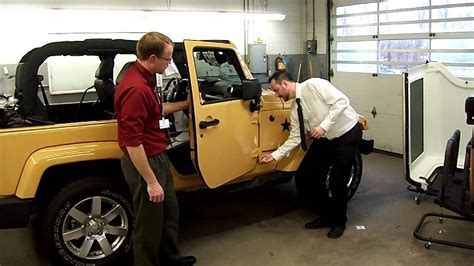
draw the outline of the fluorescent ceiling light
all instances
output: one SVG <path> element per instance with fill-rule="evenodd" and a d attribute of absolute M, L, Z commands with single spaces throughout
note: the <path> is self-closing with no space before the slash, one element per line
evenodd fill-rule
<path fill-rule="evenodd" d="M 200 25 L 216 25 L 215 30 L 219 31 L 223 28 L 232 28 L 243 21 L 253 21 L 257 22 L 274 21 L 280 21 L 285 19 L 286 15 L 274 13 L 265 13 L 212 11 L 158 10 L 112 10 L 90 9 L 66 9 L 18 8 L 6 8 L 0 10 L 0 17 L 6 17 L 9 21 L 25 15 L 33 19 L 39 21 L 42 30 L 48 34 L 75 33 L 125 33 L 147 32 L 155 29 L 154 25 L 168 25 L 165 23 L 183 24 L 191 24 L 197 27 Z M 108 23 L 101 23 L 103 18 L 107 18 Z"/>
<path fill-rule="evenodd" d="M 74 9 L 53 9 L 57 12 L 61 12 L 64 16 L 81 14 L 83 16 L 98 13 L 109 13 L 110 16 L 116 16 L 127 17 L 127 13 L 129 16 L 147 17 L 162 16 L 172 19 L 176 19 L 178 17 L 189 19 L 220 19 L 243 20 L 253 20 L 276 21 L 281 21 L 286 18 L 286 14 L 272 13 L 242 12 L 212 11 L 198 11 L 176 10 L 151 10 L 147 11 L 133 10 L 106 10 L 92 9 L 88 10 Z"/>
<path fill-rule="evenodd" d="M 202 11 L 180 10 L 116 10 L 94 9 L 70 9 L 56 8 L 52 9 L 34 8 L 9 8 L 11 9 L 1 10 L 9 13 L 13 11 L 36 13 L 42 11 L 48 15 L 59 14 L 65 18 L 78 17 L 82 16 L 87 17 L 91 16 L 94 17 L 98 16 L 115 17 L 144 17 L 165 16 L 175 20 L 178 16 L 189 19 L 220 19 L 243 20 L 281 21 L 286 18 L 286 14 L 276 13 L 242 12 L 212 11 Z"/>

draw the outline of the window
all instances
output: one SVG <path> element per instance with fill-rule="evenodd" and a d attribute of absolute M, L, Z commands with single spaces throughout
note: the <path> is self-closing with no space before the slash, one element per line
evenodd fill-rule
<path fill-rule="evenodd" d="M 335 71 L 377 73 L 401 73 L 410 68 L 432 61 L 442 62 L 454 75 L 463 78 L 474 78 L 474 0 L 365 0 L 357 1 L 362 4 L 346 4 L 351 1 L 334 0 L 335 5 L 332 11 L 331 25 L 333 41 L 331 59 Z"/>
<path fill-rule="evenodd" d="M 218 102 L 226 100 L 242 99 L 242 79 L 243 75 L 239 60 L 233 50 L 219 49 L 196 49 L 193 54 L 199 83 L 199 90 L 201 94 L 202 103 L 205 104 L 214 102 Z"/>

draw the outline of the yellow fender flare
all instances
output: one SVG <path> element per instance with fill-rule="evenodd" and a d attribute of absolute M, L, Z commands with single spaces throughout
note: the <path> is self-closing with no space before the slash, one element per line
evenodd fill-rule
<path fill-rule="evenodd" d="M 117 142 L 101 142 L 74 144 L 45 148 L 34 152 L 27 160 L 23 169 L 16 192 L 16 196 L 22 199 L 26 199 L 35 197 L 40 181 L 45 171 L 49 168 L 53 166 L 84 161 L 91 161 L 105 159 L 120 159 L 123 153 L 119 148 Z"/>

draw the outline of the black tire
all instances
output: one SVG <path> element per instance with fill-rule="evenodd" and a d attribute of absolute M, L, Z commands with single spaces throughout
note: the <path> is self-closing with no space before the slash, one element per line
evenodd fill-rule
<path fill-rule="evenodd" d="M 124 182 L 119 182 L 115 179 L 104 177 L 85 177 L 70 183 L 57 193 L 50 203 L 43 218 L 41 229 L 42 238 L 52 258 L 59 263 L 68 265 L 93 264 L 99 265 L 122 264 L 125 257 L 131 250 L 131 234 L 133 226 L 133 206 L 128 188 Z M 94 210 L 93 206 L 98 207 Z"/>
<path fill-rule="evenodd" d="M 314 179 L 311 175 L 311 166 L 312 162 L 306 161 L 304 159 L 295 175 L 295 186 L 298 193 L 301 198 L 311 207 L 317 209 L 317 206 L 311 206 L 318 203 L 313 203 L 312 197 L 314 193 L 314 185 L 315 187 Z M 363 164 L 362 166 L 362 157 L 360 153 L 356 153 L 353 164 L 351 172 L 351 176 L 349 181 L 347 185 L 348 187 L 348 200 L 350 200 L 358 189 L 361 180 Z"/>
<path fill-rule="evenodd" d="M 348 187 L 348 200 L 349 200 L 353 197 L 357 190 L 359 186 L 361 181 L 363 165 L 361 153 L 356 153 L 354 160 L 354 161 L 351 172 L 351 177 L 347 185 Z"/>

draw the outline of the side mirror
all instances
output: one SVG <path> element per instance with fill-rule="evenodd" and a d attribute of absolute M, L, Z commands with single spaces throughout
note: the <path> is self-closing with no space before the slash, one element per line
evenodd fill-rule
<path fill-rule="evenodd" d="M 253 100 L 250 104 L 250 111 L 253 112 L 259 110 L 260 110 L 260 99 L 262 92 L 261 84 L 260 83 L 257 79 L 252 79 L 254 80 L 242 80 L 242 98 L 245 100 Z"/>
<path fill-rule="evenodd" d="M 260 82 L 256 79 L 252 79 L 254 80 L 242 80 L 242 96 L 244 100 L 249 100 L 253 99 L 260 98 L 262 91 Z"/>

